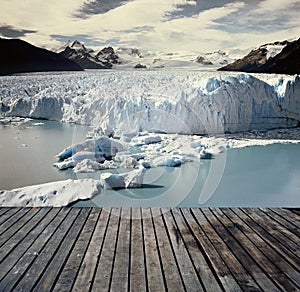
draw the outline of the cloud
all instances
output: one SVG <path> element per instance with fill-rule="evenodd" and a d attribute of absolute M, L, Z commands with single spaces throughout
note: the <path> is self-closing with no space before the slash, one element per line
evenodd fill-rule
<path fill-rule="evenodd" d="M 285 1 L 281 0 L 265 0 L 250 9 L 246 6 L 242 9 L 228 16 L 223 17 L 216 21 L 215 28 L 231 33 L 232 35 L 237 34 L 244 34 L 248 33 L 248 40 L 251 41 L 257 37 L 260 39 L 265 39 L 265 41 L 272 41 L 271 37 L 278 35 L 280 40 L 291 37 L 297 37 L 300 32 L 299 27 L 300 23 L 299 19 L 300 1 L 290 0 Z"/>
<path fill-rule="evenodd" d="M 285 1 L 279 0 L 263 0 L 265 1 L 261 1 L 258 6 L 258 10 L 260 10 L 260 13 L 271 12 L 279 11 L 288 9 L 292 7 L 294 8 L 298 7 L 299 9 L 300 2 L 299 4 L 299 0 L 283 0 Z"/>
<path fill-rule="evenodd" d="M 230 39 L 229 33 L 214 28 L 217 20 L 223 17 L 228 16 L 242 8 L 244 4 L 240 2 L 232 4 L 228 4 L 222 7 L 206 10 L 193 17 L 175 18 L 171 20 L 163 22 L 156 26 L 153 31 L 139 36 L 138 42 L 142 45 L 154 46 L 159 49 L 167 48 L 167 50 L 192 50 L 205 52 L 207 50 L 215 50 L 222 41 Z"/>
<path fill-rule="evenodd" d="M 211 0 L 207 1 L 199 0 L 194 0 L 192 1 L 185 1 L 185 3 L 179 4 L 176 5 L 174 10 L 167 13 L 167 16 L 169 19 L 173 19 L 185 17 L 191 17 L 196 16 L 205 11 L 208 10 L 215 8 L 220 8 L 225 6 L 226 5 L 234 3 L 234 1 L 232 0 Z M 252 0 L 251 2 L 246 5 L 254 5 L 262 1 L 260 0 Z M 246 4 L 246 1 L 243 2 Z"/>
<path fill-rule="evenodd" d="M 15 33 L 34 44 L 47 46 L 51 48 L 70 39 L 78 39 L 94 49 L 109 45 L 118 46 L 134 46 L 154 50 L 191 50 L 203 52 L 211 50 L 242 47 L 243 48 L 255 47 L 264 43 L 299 36 L 300 32 L 300 21 L 298 16 L 300 9 L 300 0 L 246 0 L 242 1 L 228 0 L 212 0 L 208 1 L 198 0 L 93 0 L 63 0 L 42 1 L 38 0 L 2 0 L 0 14 L 1 20 L 7 27 L 2 26 L 4 34 Z"/>
<path fill-rule="evenodd" d="M 92 37 L 88 35 L 84 34 L 66 35 L 52 34 L 54 35 L 50 35 L 50 37 L 57 41 L 61 43 L 66 43 L 71 40 L 77 40 L 84 44 L 86 47 L 95 46 L 102 46 L 106 44 L 106 42 L 103 42 L 97 41 Z"/>
<path fill-rule="evenodd" d="M 95 0 L 93 1 L 85 1 L 74 15 L 75 16 L 81 18 L 87 18 L 92 15 L 103 14 L 109 11 L 124 5 L 128 2 L 132 1 L 134 0 Z"/>
<path fill-rule="evenodd" d="M 2 35 L 4 37 L 13 38 L 17 38 L 25 36 L 27 34 L 38 32 L 34 30 L 18 29 L 13 27 L 13 26 L 5 24 L 0 25 L 0 35 Z"/>

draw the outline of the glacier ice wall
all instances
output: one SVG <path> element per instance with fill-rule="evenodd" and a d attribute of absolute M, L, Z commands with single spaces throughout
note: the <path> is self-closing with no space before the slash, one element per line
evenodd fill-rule
<path fill-rule="evenodd" d="M 76 123 L 100 127 L 105 131 L 118 133 L 140 131 L 155 131 L 169 133 L 183 133 L 194 134 L 235 132 L 297 126 L 300 120 L 300 80 L 299 76 L 255 74 L 243 74 L 228 72 L 214 72 L 186 71 L 172 70 L 174 71 L 137 71 L 87 72 L 56 75 L 8 76 L 0 78 L 0 109 L 2 115 L 38 118 Z"/>

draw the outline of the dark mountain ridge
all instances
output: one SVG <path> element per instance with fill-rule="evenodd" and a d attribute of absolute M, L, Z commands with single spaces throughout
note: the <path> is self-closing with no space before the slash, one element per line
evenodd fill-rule
<path fill-rule="evenodd" d="M 83 71 L 82 67 L 72 61 L 67 59 L 60 55 L 51 51 L 34 46 L 29 43 L 19 39 L 0 39 L 0 75 L 4 75 L 18 73 L 34 72 L 57 71 Z"/>
<path fill-rule="evenodd" d="M 259 48 L 251 51 L 247 56 L 217 70 L 224 71 L 240 71 L 252 73 L 266 73 L 289 74 L 291 75 L 300 73 L 300 39 L 293 41 L 288 41 L 269 43 L 259 47 Z M 277 46 L 282 48 L 278 53 L 273 56 L 268 57 L 268 48 L 271 46 Z"/>
<path fill-rule="evenodd" d="M 115 53 L 113 47 L 106 47 L 97 54 L 92 50 L 85 47 L 83 44 L 76 40 L 72 44 L 70 41 L 64 46 L 63 50 L 59 52 L 60 55 L 68 59 L 73 61 L 85 69 L 111 69 L 114 64 L 120 64 L 121 62 L 118 57 Z"/>

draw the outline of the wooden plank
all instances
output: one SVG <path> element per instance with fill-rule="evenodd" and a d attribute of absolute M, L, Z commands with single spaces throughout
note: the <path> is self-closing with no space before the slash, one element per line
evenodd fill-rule
<path fill-rule="evenodd" d="M 240 285 L 243 290 L 248 291 L 255 291 L 260 290 L 258 285 L 240 262 L 234 253 L 230 250 L 228 246 L 215 230 L 204 215 L 199 209 L 191 209 L 192 212 L 198 225 L 192 225 L 192 229 L 197 236 L 196 236 L 199 242 L 200 240 L 208 256 L 218 272 L 219 278 L 225 288 L 226 286 L 231 291 L 241 291 L 237 284 Z M 231 236 L 226 238 L 229 244 L 231 243 Z M 193 221 L 188 220 L 189 225 L 191 225 Z M 183 215 L 188 216 L 187 211 Z M 234 278 L 230 275 L 232 274 Z"/>
<path fill-rule="evenodd" d="M 151 208 L 151 214 L 153 221 L 154 230 L 157 242 L 158 249 L 161 257 L 162 268 L 168 291 L 184 291 L 184 287 L 181 274 L 179 272 L 177 262 L 172 250 L 171 245 L 168 239 L 168 235 L 163 222 L 160 210 L 157 208 Z"/>
<path fill-rule="evenodd" d="M 114 267 L 115 261 L 115 254 L 120 222 L 120 213 L 121 209 L 112 208 L 108 227 L 106 235 L 104 241 L 104 245 L 100 255 L 99 263 L 98 263 L 96 272 L 94 280 L 92 284 L 92 290 L 97 291 L 101 291 L 110 290 L 111 281 L 112 273 Z"/>
<path fill-rule="evenodd" d="M 13 234 L 2 246 L 0 250 L 0 262 L 2 262 L 14 248 L 18 246 L 23 239 L 25 237 L 26 237 L 29 232 L 35 228 L 35 227 L 49 211 L 51 209 L 47 208 L 43 208 L 45 209 L 37 209 L 30 211 L 30 217 L 28 221 L 23 224 L 21 222 L 22 227 L 18 230 L 18 232 Z M 21 218 L 23 219 L 27 219 L 25 216 Z"/>
<path fill-rule="evenodd" d="M 231 211 L 242 220 L 255 232 L 260 236 L 275 250 L 291 264 L 296 271 L 300 272 L 299 261 L 299 259 L 288 249 L 284 246 L 274 237 L 253 220 L 250 216 L 248 216 L 247 212 L 237 208 L 231 209 Z"/>
<path fill-rule="evenodd" d="M 300 247 L 299 240 L 300 234 L 299 227 L 295 226 L 292 222 L 292 221 L 296 221 L 294 218 L 289 221 L 271 210 L 267 208 L 260 208 L 262 211 L 275 221 L 282 225 L 285 228 L 291 232 L 295 235 L 296 235 L 295 239 L 295 243 Z"/>
<path fill-rule="evenodd" d="M 131 212 L 129 208 L 121 208 L 121 219 L 118 238 L 117 243 L 114 267 L 111 282 L 111 291 L 129 291 L 129 287 L 130 279 L 129 281 L 130 265 L 130 252 L 131 230 Z"/>
<path fill-rule="evenodd" d="M 2 280 L 0 284 L 0 291 L 12 291 L 14 287 L 18 282 L 25 274 L 26 270 L 33 264 L 35 260 L 40 254 L 42 250 L 48 241 L 55 232 L 55 231 L 64 219 L 70 210 L 71 209 L 64 208 L 60 209 L 56 208 L 51 210 L 49 217 L 54 215 L 55 217 L 45 229 L 41 232 L 37 234 L 38 238 L 34 241 L 26 252 L 22 255 L 18 261 L 12 268 L 8 274 Z M 6 266 L 4 262 L 2 266 L 5 274 Z M 17 251 L 23 252 L 22 248 L 18 247 Z M 45 227 L 41 223 L 41 230 Z M 59 212 L 57 215 L 57 210 Z"/>
<path fill-rule="evenodd" d="M 266 213 L 263 209 L 259 208 L 255 210 L 257 211 L 256 212 L 264 218 L 268 223 L 268 224 L 272 224 L 273 227 L 274 225 L 274 229 L 278 230 L 284 237 L 288 238 L 288 240 L 292 241 L 297 244 L 299 243 L 299 236 L 295 235 L 294 232 L 293 232 L 289 230 L 279 221 L 270 215 Z M 271 218 L 272 220 L 269 219 Z"/>
<path fill-rule="evenodd" d="M 219 279 L 215 277 L 215 273 L 210 262 L 206 260 L 208 258 L 204 256 L 205 254 L 201 245 L 199 245 L 195 237 L 194 237 L 181 214 L 180 210 L 176 209 L 172 209 L 172 213 L 176 223 L 178 229 L 185 245 L 188 253 L 193 264 L 200 277 L 203 284 L 206 290 L 217 291 L 222 291 L 222 286 L 219 282 Z"/>
<path fill-rule="evenodd" d="M 288 210 L 299 216 L 300 216 L 300 208 L 289 208 Z"/>
<path fill-rule="evenodd" d="M 52 290 L 57 278 L 62 270 L 67 259 L 78 238 L 81 231 L 89 215 L 91 208 L 82 208 L 79 214 L 68 231 L 63 240 L 59 248 L 54 255 L 43 274 L 34 288 L 34 291 L 48 291 Z"/>
<path fill-rule="evenodd" d="M 190 212 L 190 210 L 186 208 L 181 209 L 182 216 L 182 220 L 185 220 L 186 225 L 194 239 L 197 243 L 201 251 L 205 256 L 206 260 L 211 268 L 217 276 L 220 282 L 222 287 L 226 287 L 232 291 L 240 291 L 240 287 L 223 260 L 221 256 L 212 244 L 207 236 L 198 224 L 195 219 Z"/>
<path fill-rule="evenodd" d="M 57 209 L 49 211 L 43 219 L 42 217 L 42 221 L 37 224 L 34 227 L 18 244 L 16 248 L 10 252 L 6 258 L 1 262 L 0 276 L 0 280 L 13 268 L 22 256 L 26 253 L 30 253 L 29 249 L 39 237 L 45 228 L 54 218 L 59 211 L 59 209 L 55 210 Z"/>
<path fill-rule="evenodd" d="M 73 291 L 90 291 L 91 287 L 96 271 L 101 252 L 102 252 L 104 239 L 106 234 L 110 216 L 111 210 L 110 208 L 102 208 L 101 213 L 96 226 L 90 242 L 87 249 L 82 263 L 79 270 L 73 286 Z"/>
<path fill-rule="evenodd" d="M 52 258 L 59 249 L 62 241 L 80 212 L 80 209 L 72 208 L 65 219 L 62 222 L 51 237 L 50 239 L 36 258 L 33 265 L 30 266 L 23 277 L 15 288 L 17 290 L 24 291 L 28 291 L 33 288 L 36 283 L 42 275 L 44 271 L 47 267 Z"/>
<path fill-rule="evenodd" d="M 154 232 L 152 219 L 150 209 L 148 208 L 142 208 L 142 225 L 143 229 L 145 250 L 146 270 L 147 281 L 146 282 L 147 286 L 147 290 L 152 291 L 163 291 L 166 289 L 163 276 L 163 272 L 159 257 L 157 244 L 155 238 L 155 234 Z"/>
<path fill-rule="evenodd" d="M 136 292 L 142 291 L 146 291 L 146 282 L 145 259 L 144 246 L 143 233 L 141 219 L 141 208 L 133 208 L 131 216 L 132 220 L 131 233 L 130 267 L 130 291 Z"/>
<path fill-rule="evenodd" d="M 292 252 L 300 259 L 300 253 L 299 248 L 295 248 L 295 242 L 290 240 L 287 235 L 281 232 L 284 228 L 277 224 L 273 221 L 264 213 L 252 208 L 247 208 L 246 213 L 263 228 L 280 242 L 281 244 L 287 248 Z"/>
<path fill-rule="evenodd" d="M 1 226 L 4 222 L 5 222 L 15 214 L 24 208 L 8 208 L 8 209 L 5 213 L 1 215 L 0 220 L 1 235 L 2 234 L 4 230 L 3 231 L 3 226 Z M 25 211 L 24 209 L 23 211 Z"/>
<path fill-rule="evenodd" d="M 289 209 L 277 208 L 268 208 L 271 210 L 287 220 L 292 224 L 298 228 L 300 228 L 300 215 L 297 214 L 293 212 Z"/>
<path fill-rule="evenodd" d="M 76 278 L 78 272 L 83 260 L 85 254 L 96 226 L 98 220 L 101 213 L 101 208 L 93 208 L 90 213 L 84 226 L 76 242 L 74 247 L 71 252 L 63 269 L 59 276 L 59 277 L 53 289 L 55 291 L 70 291 Z"/>
<path fill-rule="evenodd" d="M 178 264 L 180 272 L 182 276 L 185 288 L 189 291 L 204 291 L 203 284 L 200 277 L 197 272 L 189 256 L 184 243 L 183 239 L 171 213 L 170 209 L 163 208 L 162 211 L 163 216 L 167 229 L 169 238 L 171 242 L 172 248 Z"/>
<path fill-rule="evenodd" d="M 280 289 L 291 291 L 297 291 L 297 285 L 292 281 L 283 275 L 282 270 L 279 269 L 269 257 L 274 257 L 278 261 L 282 258 L 277 254 L 268 250 L 265 246 L 264 250 L 268 257 L 256 246 L 258 245 L 263 249 L 262 245 L 267 245 L 259 241 L 259 237 L 252 232 L 248 238 L 245 233 L 240 231 L 247 229 L 244 225 L 240 227 L 236 221 L 242 222 L 235 218 L 235 222 L 230 221 L 226 215 L 218 208 L 214 208 L 212 211 L 215 215 L 229 232 L 242 246 L 245 250 L 256 262 L 265 272 Z M 255 245 L 249 237 L 255 238 Z M 284 265 L 284 261 L 281 261 L 281 265 Z"/>
<path fill-rule="evenodd" d="M 0 219 L 2 215 L 11 209 L 12 208 L 6 207 L 0 207 Z"/>
<path fill-rule="evenodd" d="M 273 282 L 257 264 L 249 254 L 244 250 L 240 244 L 229 232 L 213 214 L 209 209 L 203 208 L 205 209 L 200 209 L 203 213 L 215 230 L 223 240 L 231 251 L 240 262 L 250 275 L 254 279 L 261 289 L 269 291 L 279 291 L 279 287 L 278 289 Z"/>
<path fill-rule="evenodd" d="M 249 242 L 253 243 L 253 247 L 256 247 L 262 254 L 260 263 L 266 263 L 269 270 L 274 266 L 273 270 L 274 275 L 273 278 L 281 280 L 282 284 L 288 288 L 290 281 L 295 287 L 300 288 L 300 273 L 294 269 L 286 259 L 286 258 L 281 256 L 281 254 L 271 247 L 265 239 L 259 236 L 234 213 L 228 209 L 222 209 L 223 215 L 224 213 L 227 218 L 225 223 L 230 224 L 229 221 L 233 223 L 239 230 L 238 232 L 236 228 L 234 230 L 237 236 L 241 239 L 247 238 Z M 249 244 L 247 244 L 247 249 L 249 248 Z"/>
<path fill-rule="evenodd" d="M 24 224 L 32 217 L 36 213 L 32 212 L 29 212 L 30 208 L 23 208 L 25 209 L 21 209 L 15 214 L 7 220 L 1 225 L 0 238 L 0 247 L 14 234 L 20 229 L 21 229 Z"/>

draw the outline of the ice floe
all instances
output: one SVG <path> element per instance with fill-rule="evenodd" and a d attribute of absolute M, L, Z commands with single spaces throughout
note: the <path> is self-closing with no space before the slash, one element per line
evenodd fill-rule
<path fill-rule="evenodd" d="M 18 206 L 23 207 L 36 206 L 52 206 L 54 207 L 65 206 L 72 202 L 82 199 L 87 199 L 92 197 L 101 191 L 101 186 L 99 181 L 91 179 L 70 180 L 52 182 L 38 185 L 28 186 L 11 190 L 0 191 L 0 205 L 3 206 L 13 207 Z"/>

